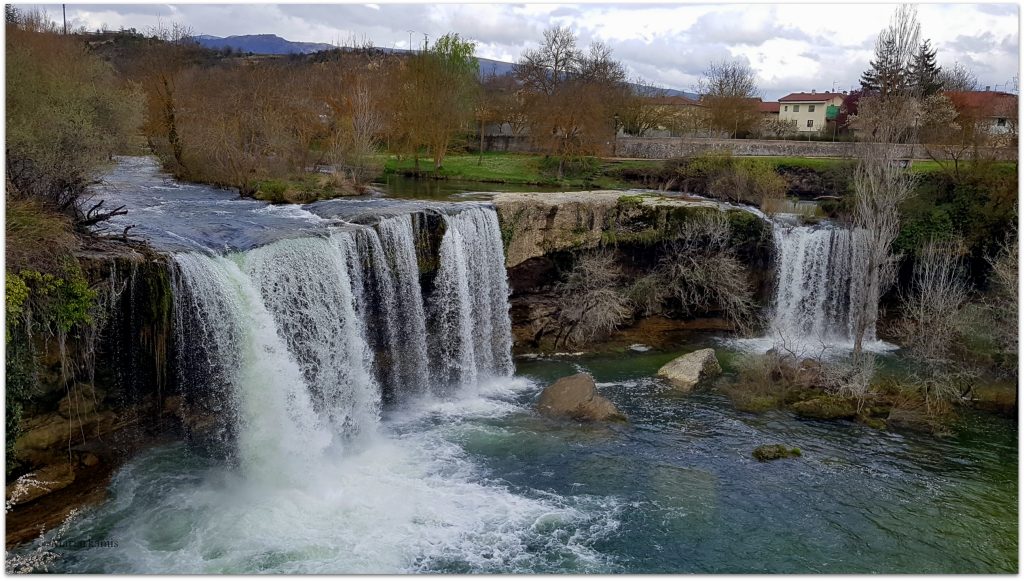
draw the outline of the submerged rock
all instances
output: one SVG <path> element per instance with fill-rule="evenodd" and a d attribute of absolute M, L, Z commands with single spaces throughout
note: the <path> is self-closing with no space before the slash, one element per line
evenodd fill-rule
<path fill-rule="evenodd" d="M 824 395 L 807 400 L 794 403 L 792 407 L 797 414 L 804 417 L 816 419 L 848 419 L 857 416 L 857 407 L 853 400 L 828 395 Z"/>
<path fill-rule="evenodd" d="M 700 382 L 715 376 L 722 371 L 713 349 L 709 348 L 692 352 L 677 358 L 658 369 L 657 376 L 668 379 L 677 390 L 689 392 Z"/>
<path fill-rule="evenodd" d="M 756 460 L 763 462 L 793 457 L 800 457 L 802 454 L 799 448 L 790 448 L 781 444 L 772 444 L 759 446 L 755 448 L 752 454 Z"/>
<path fill-rule="evenodd" d="M 625 421 L 626 417 L 617 409 L 611 401 L 596 393 L 596 386 L 591 375 L 586 372 L 562 378 L 543 390 L 536 407 L 541 414 L 554 417 L 569 417 L 582 421 Z"/>

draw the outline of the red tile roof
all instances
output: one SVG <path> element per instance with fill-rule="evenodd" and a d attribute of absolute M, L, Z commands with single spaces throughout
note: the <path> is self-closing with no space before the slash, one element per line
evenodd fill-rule
<path fill-rule="evenodd" d="M 779 113 L 780 109 L 780 102 L 759 102 L 759 111 L 762 113 Z"/>
<path fill-rule="evenodd" d="M 844 95 L 840 93 L 833 93 L 829 92 L 815 93 L 799 92 L 801 93 L 792 93 L 779 99 L 780 102 L 824 102 L 836 97 L 843 97 Z"/>
<path fill-rule="evenodd" d="M 971 109 L 982 111 L 991 116 L 1008 116 L 1017 110 L 1017 95 L 1009 93 L 994 91 L 947 91 L 943 94 L 949 98 L 957 109 Z"/>

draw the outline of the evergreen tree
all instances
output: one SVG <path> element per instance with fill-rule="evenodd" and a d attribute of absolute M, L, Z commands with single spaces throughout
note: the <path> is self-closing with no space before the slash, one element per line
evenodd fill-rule
<path fill-rule="evenodd" d="M 909 85 L 918 97 L 927 97 L 937 93 L 944 87 L 941 78 L 941 69 L 936 63 L 936 50 L 930 47 L 930 40 L 925 40 L 920 46 L 912 58 L 908 68 Z"/>
<path fill-rule="evenodd" d="M 879 94 L 883 99 L 906 94 L 910 86 L 909 71 L 911 62 L 919 46 L 920 26 L 916 18 L 916 9 L 911 5 L 902 5 L 897 10 L 888 28 L 881 32 L 875 44 L 875 59 L 870 62 L 870 68 L 863 73 L 861 80 L 862 88 L 865 92 Z"/>
<path fill-rule="evenodd" d="M 907 87 L 907 69 L 899 57 L 894 38 L 887 37 L 880 40 L 876 47 L 876 58 L 870 62 L 870 68 L 862 74 L 861 81 L 862 90 L 869 93 L 875 93 L 888 96 L 899 92 Z"/>

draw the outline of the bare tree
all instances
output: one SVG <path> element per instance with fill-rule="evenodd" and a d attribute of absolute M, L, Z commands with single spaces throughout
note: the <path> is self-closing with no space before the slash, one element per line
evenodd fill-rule
<path fill-rule="evenodd" d="M 969 299 L 969 287 L 965 279 L 961 258 L 964 248 L 961 241 L 939 241 L 932 239 L 920 251 L 914 266 L 913 277 L 909 290 L 900 294 L 902 317 L 896 327 L 896 332 L 910 357 L 920 363 L 911 384 L 920 391 L 928 411 L 935 411 L 960 397 L 964 391 L 965 381 L 977 375 L 967 365 L 955 358 L 955 346 L 963 328 L 963 311 Z"/>
<path fill-rule="evenodd" d="M 858 105 L 858 113 L 851 122 L 869 137 L 868 141 L 858 144 L 856 154 L 858 161 L 854 174 L 854 234 L 863 246 L 858 266 L 865 280 L 854 311 L 854 358 L 863 354 L 863 343 L 869 329 L 873 331 L 877 325 L 880 298 L 893 282 L 899 257 L 892 251 L 892 245 L 899 233 L 901 204 L 913 195 L 916 179 L 901 162 L 899 147 L 900 142 L 913 141 L 919 119 L 919 108 L 906 83 L 897 79 L 888 81 L 890 88 L 861 99 Z M 878 39 L 879 46 L 885 45 L 890 57 L 904 72 L 919 43 L 920 27 L 916 20 L 916 9 L 902 5 L 897 11 L 889 27 L 881 32 Z"/>
<path fill-rule="evenodd" d="M 613 139 L 616 128 L 615 116 L 626 93 L 625 70 L 621 64 L 611 58 L 611 50 L 602 44 L 594 44 L 585 52 L 576 47 L 576 36 L 566 28 L 552 28 L 544 32 L 544 42 L 540 48 L 526 51 L 514 67 L 514 74 L 522 87 L 524 110 L 529 121 L 530 135 L 537 145 L 558 158 L 557 178 L 562 179 L 567 161 L 601 153 Z"/>
<path fill-rule="evenodd" d="M 668 244 L 660 266 L 665 293 L 675 299 L 677 308 L 685 314 L 697 311 L 720 310 L 725 318 L 743 333 L 751 328 L 755 306 L 748 270 L 736 255 L 729 221 L 723 212 L 711 210 L 689 220 L 682 225 L 675 240 Z"/>
<path fill-rule="evenodd" d="M 739 134 L 749 132 L 757 124 L 760 115 L 756 104 L 760 95 L 756 80 L 756 72 L 748 65 L 739 61 L 720 61 L 711 63 L 703 73 L 698 85 L 698 92 L 709 113 L 709 121 L 712 128 L 730 134 L 734 139 Z"/>
<path fill-rule="evenodd" d="M 577 256 L 575 264 L 564 280 L 555 287 L 561 303 L 559 318 L 559 329 L 554 345 L 578 345 L 606 335 L 628 320 L 632 314 L 627 293 L 621 288 L 622 272 L 612 251 L 606 249 Z"/>
<path fill-rule="evenodd" d="M 863 289 L 859 297 L 854 323 L 855 355 L 862 352 L 864 339 L 869 329 L 873 330 L 877 325 L 879 300 L 893 282 L 899 257 L 892 251 L 892 245 L 900 231 L 900 206 L 913 195 L 916 181 L 914 175 L 902 167 L 896 154 L 894 144 L 882 142 L 878 143 L 863 143 L 858 146 L 858 164 L 854 173 L 854 234 L 863 246 L 859 267 L 864 279 Z"/>
<path fill-rule="evenodd" d="M 861 82 L 863 88 L 869 92 L 877 94 L 886 99 L 892 97 L 909 93 L 913 88 L 909 76 L 912 62 L 920 46 L 920 25 L 917 20 L 916 6 L 904 4 L 899 6 L 893 16 L 888 27 L 882 31 L 876 39 L 875 52 L 875 59 L 871 61 L 871 68 L 862 75 Z"/>
<path fill-rule="evenodd" d="M 976 91 L 979 85 L 977 77 L 963 64 L 956 62 L 953 67 L 943 68 L 938 75 L 944 91 Z"/>
<path fill-rule="evenodd" d="M 991 277 L 995 298 L 993 306 L 996 313 L 999 324 L 998 334 L 1008 354 L 1016 354 L 1018 349 L 1019 289 L 1019 240 L 1016 230 L 1007 233 L 1006 239 L 997 255 L 990 260 L 992 271 Z"/>

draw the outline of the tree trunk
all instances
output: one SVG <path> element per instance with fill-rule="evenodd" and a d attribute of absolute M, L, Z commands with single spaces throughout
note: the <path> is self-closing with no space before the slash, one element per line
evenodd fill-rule
<path fill-rule="evenodd" d="M 484 149 L 484 122 L 481 117 L 480 126 L 480 147 L 478 161 L 478 166 L 481 166 L 482 164 Z"/>

